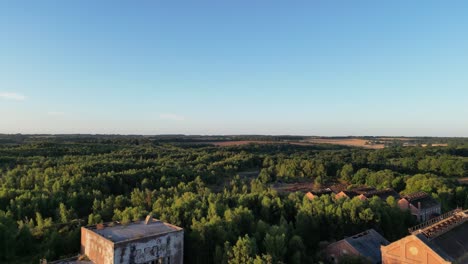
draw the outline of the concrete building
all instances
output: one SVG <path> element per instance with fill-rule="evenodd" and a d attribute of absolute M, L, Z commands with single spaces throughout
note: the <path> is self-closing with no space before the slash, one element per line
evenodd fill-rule
<path fill-rule="evenodd" d="M 81 254 L 86 256 L 92 263 L 97 264 L 137 263 L 152 264 L 183 264 L 183 248 L 184 234 L 182 228 L 163 222 L 148 216 L 145 221 L 139 221 L 130 223 L 126 225 L 115 223 L 100 224 L 81 228 Z"/>
<path fill-rule="evenodd" d="M 388 245 L 389 243 L 386 239 L 373 229 L 370 229 L 366 231 L 330 244 L 325 250 L 326 258 L 332 263 L 340 263 L 343 258 L 347 256 L 360 256 L 365 258 L 372 263 L 381 263 L 381 256 L 380 247 L 383 245 Z"/>
<path fill-rule="evenodd" d="M 426 221 L 441 214 L 441 204 L 429 195 L 429 194 L 422 192 L 418 192 L 401 198 L 398 202 L 399 207 L 403 210 L 410 210 L 411 214 L 418 220 L 416 221 L 422 222 Z"/>
<path fill-rule="evenodd" d="M 458 209 L 428 221 L 415 227 L 410 229 L 411 235 L 408 236 L 386 246 L 381 246 L 382 258 L 382 263 L 386 264 L 413 263 L 445 264 L 454 263 L 468 263 L 468 210 L 463 211 Z"/>

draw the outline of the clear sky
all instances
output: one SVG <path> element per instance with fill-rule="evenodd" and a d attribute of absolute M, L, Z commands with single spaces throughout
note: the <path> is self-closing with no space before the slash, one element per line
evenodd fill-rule
<path fill-rule="evenodd" d="M 213 1 L 86 1 L 9 0 L 0 2 L 0 133 L 96 133 L 151 134 L 179 133 L 190 134 L 266 134 L 343 135 L 468 136 L 468 1 L 263 1 L 259 0 Z"/>

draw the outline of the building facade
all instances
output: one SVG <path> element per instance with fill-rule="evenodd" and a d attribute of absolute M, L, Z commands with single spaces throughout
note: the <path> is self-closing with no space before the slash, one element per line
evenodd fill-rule
<path fill-rule="evenodd" d="M 428 220 L 441 214 L 441 204 L 438 202 L 428 194 L 423 192 L 418 192 L 401 198 L 398 202 L 399 207 L 403 210 L 410 210 L 411 214 L 415 217 L 418 222 L 424 222 Z"/>
<path fill-rule="evenodd" d="M 468 210 L 464 211 L 459 209 L 433 219 L 427 222 L 410 229 L 411 235 L 401 239 L 386 246 L 381 246 L 382 259 L 382 263 L 386 264 L 415 263 L 441 264 L 458 263 L 468 263 Z"/>

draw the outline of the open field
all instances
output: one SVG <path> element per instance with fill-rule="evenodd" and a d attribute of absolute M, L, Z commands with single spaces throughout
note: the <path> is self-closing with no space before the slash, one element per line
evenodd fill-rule
<path fill-rule="evenodd" d="M 247 140 L 243 140 L 241 141 L 229 141 L 211 142 L 207 142 L 207 144 L 212 144 L 216 146 L 222 146 L 220 147 L 231 146 L 235 146 L 251 144 L 287 144 L 303 146 L 307 146 L 316 145 L 315 143 L 312 143 L 300 141 L 265 141 Z"/>
<path fill-rule="evenodd" d="M 252 144 L 267 144 L 280 143 L 284 143 L 286 142 L 272 141 L 262 141 L 246 140 L 243 140 L 239 141 L 228 141 L 212 142 L 207 142 L 216 146 L 234 146 Z"/>
<path fill-rule="evenodd" d="M 223 147 L 232 146 L 237 146 L 251 144 L 287 144 L 303 146 L 311 146 L 319 144 L 323 144 L 338 145 L 352 147 L 357 147 L 369 149 L 380 149 L 385 148 L 385 146 L 393 143 L 396 141 L 401 141 L 404 146 L 416 146 L 420 144 L 411 142 L 417 139 L 413 138 L 400 138 L 380 137 L 371 138 L 345 137 L 341 138 L 323 137 L 311 137 L 300 140 L 283 140 L 279 141 L 277 140 L 237 140 L 215 141 L 207 141 L 202 143 Z M 435 147 L 445 147 L 449 145 L 446 143 L 432 143 L 431 145 Z M 421 144 L 422 147 L 426 147 L 428 144 Z"/>
<path fill-rule="evenodd" d="M 360 147 L 374 149 L 381 149 L 385 147 L 385 145 L 383 144 L 373 144 L 368 140 L 356 138 L 345 138 L 341 139 L 323 138 L 313 138 L 303 141 L 305 142 L 317 144 L 325 144 L 342 145 L 347 146 Z"/>
<path fill-rule="evenodd" d="M 434 143 L 432 144 L 431 145 L 431 146 L 436 147 L 446 147 L 449 145 L 446 143 Z M 427 144 L 423 144 L 420 146 L 424 147 L 427 147 Z"/>

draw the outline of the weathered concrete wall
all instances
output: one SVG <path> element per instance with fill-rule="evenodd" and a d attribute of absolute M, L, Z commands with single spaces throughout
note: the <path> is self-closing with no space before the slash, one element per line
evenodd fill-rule
<path fill-rule="evenodd" d="M 91 260 L 96 264 L 114 264 L 114 256 L 113 243 L 98 234 L 83 227 L 81 229 L 81 254 L 85 254 Z"/>
<path fill-rule="evenodd" d="M 145 263 L 163 258 L 163 263 L 178 264 L 183 264 L 183 230 L 158 236 L 141 238 L 137 240 L 124 241 L 114 244 L 114 263 Z"/>

